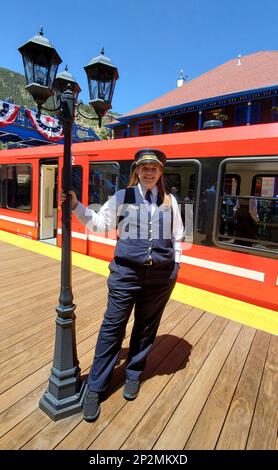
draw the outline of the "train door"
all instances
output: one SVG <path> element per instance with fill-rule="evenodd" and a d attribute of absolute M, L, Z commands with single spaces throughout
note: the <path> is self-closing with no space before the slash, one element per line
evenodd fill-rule
<path fill-rule="evenodd" d="M 56 231 L 57 225 L 57 203 L 55 193 L 55 189 L 57 186 L 57 173 L 58 165 L 52 165 L 42 164 L 40 168 L 40 240 L 51 240 L 55 242 Z"/>

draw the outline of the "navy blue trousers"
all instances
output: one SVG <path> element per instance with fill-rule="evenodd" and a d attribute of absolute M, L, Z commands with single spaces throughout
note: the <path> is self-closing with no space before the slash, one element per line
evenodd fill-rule
<path fill-rule="evenodd" d="M 109 290 L 107 308 L 97 341 L 94 360 L 88 378 L 88 384 L 89 390 L 101 393 L 106 391 L 111 375 L 115 366 L 125 333 L 127 323 L 134 306 L 134 323 L 130 339 L 129 350 L 126 367 L 126 380 L 138 380 L 144 369 L 147 357 L 155 338 L 162 314 L 176 282 L 178 271 L 178 264 L 173 262 L 165 266 L 148 266 L 124 265 L 119 263 L 114 259 L 110 264 L 110 275 L 107 282 Z"/>

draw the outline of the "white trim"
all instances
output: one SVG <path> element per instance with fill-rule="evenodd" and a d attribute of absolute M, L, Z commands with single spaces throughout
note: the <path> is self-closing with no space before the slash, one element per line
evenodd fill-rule
<path fill-rule="evenodd" d="M 83 233 L 72 231 L 72 237 L 75 238 L 81 239 L 83 240 L 87 240 L 87 236 L 86 233 Z M 62 233 L 62 229 L 60 228 L 58 228 L 58 234 L 61 235 Z"/>
<path fill-rule="evenodd" d="M 116 240 L 110 238 L 106 238 L 99 236 L 92 235 L 88 235 L 88 239 L 91 241 L 93 241 L 104 244 L 112 246 L 115 246 L 117 242 Z"/>
<path fill-rule="evenodd" d="M 36 226 L 36 223 L 34 221 L 30 221 L 28 220 L 11 217 L 10 216 L 0 215 L 0 219 L 15 223 L 19 223 L 20 224 L 29 226 L 34 227 Z"/>
<path fill-rule="evenodd" d="M 278 286 L 278 277 L 277 275 L 276 285 Z"/>
<path fill-rule="evenodd" d="M 245 278 L 255 280 L 260 282 L 264 282 L 265 277 L 265 273 L 236 266 L 226 264 L 193 257 L 182 255 L 181 258 L 181 262 L 187 264 L 203 268 L 221 272 Z M 89 233 L 88 238 L 89 241 L 97 242 L 106 245 L 115 246 L 117 242 L 116 240 L 90 234 Z M 76 238 L 86 239 L 86 234 L 76 233 L 78 232 L 72 232 L 72 236 Z M 61 234 L 61 229 L 58 229 L 58 233 Z M 276 284 L 278 286 L 278 276 Z"/>
<path fill-rule="evenodd" d="M 255 280 L 257 281 L 264 282 L 265 274 L 262 272 L 252 270 L 231 265 L 216 262 L 198 258 L 187 256 L 181 255 L 181 261 L 188 264 L 225 273 L 230 274 L 237 276 Z"/>
<path fill-rule="evenodd" d="M 87 236 L 86 234 L 72 231 L 72 237 L 75 238 L 92 241 L 107 245 L 115 246 L 117 241 L 113 239 L 103 237 L 90 234 Z M 62 232 L 61 228 L 58 228 L 58 233 L 60 236 Z"/>

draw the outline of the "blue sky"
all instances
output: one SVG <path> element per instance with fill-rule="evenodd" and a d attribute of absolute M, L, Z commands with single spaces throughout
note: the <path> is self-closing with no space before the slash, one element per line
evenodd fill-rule
<path fill-rule="evenodd" d="M 189 80 L 235 57 L 239 54 L 243 56 L 257 51 L 278 49 L 278 0 L 272 0 L 92 0 L 65 1 L 49 0 L 42 2 L 31 0 L 13 0 L 3 2 L 1 6 L 0 55 L 0 66 L 23 73 L 22 60 L 17 48 L 37 33 L 42 24 L 46 36 L 55 47 L 63 60 L 61 71 L 67 63 L 71 72 L 82 88 L 81 99 L 88 103 L 88 95 L 86 77 L 83 68 L 104 46 L 106 55 L 117 65 L 120 76 L 116 86 L 113 103 L 113 110 L 123 114 L 175 88 L 180 69 L 183 69 Z"/>

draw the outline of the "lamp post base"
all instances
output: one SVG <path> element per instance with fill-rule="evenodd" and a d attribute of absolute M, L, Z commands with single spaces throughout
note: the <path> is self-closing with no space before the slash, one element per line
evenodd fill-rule
<path fill-rule="evenodd" d="M 80 391 L 76 394 L 65 399 L 58 400 L 46 390 L 39 403 L 39 408 L 43 411 L 54 421 L 56 421 L 81 412 L 82 406 L 83 401 L 87 387 L 85 382 L 81 382 L 81 386 Z"/>

